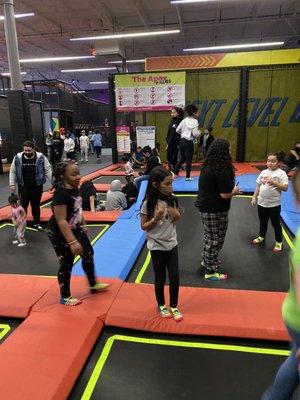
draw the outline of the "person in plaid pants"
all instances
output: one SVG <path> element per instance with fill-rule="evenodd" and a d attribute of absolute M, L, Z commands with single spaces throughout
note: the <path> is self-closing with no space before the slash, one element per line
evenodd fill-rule
<path fill-rule="evenodd" d="M 230 149 L 230 143 L 224 139 L 217 139 L 211 144 L 202 168 L 198 186 L 199 187 L 197 199 L 195 205 L 199 210 L 204 227 L 204 236 L 202 262 L 201 264 L 205 271 L 204 279 L 217 281 L 227 279 L 228 275 L 219 272 L 220 261 L 219 254 L 223 246 L 228 226 L 228 213 L 230 209 L 231 199 L 234 196 L 241 193 L 239 187 L 234 185 L 235 179 L 235 171 L 231 160 Z"/>

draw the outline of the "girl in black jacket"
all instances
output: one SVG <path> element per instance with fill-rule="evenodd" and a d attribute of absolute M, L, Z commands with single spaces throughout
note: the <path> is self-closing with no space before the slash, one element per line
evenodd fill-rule
<path fill-rule="evenodd" d="M 184 113 L 183 109 L 177 107 L 173 107 L 171 111 L 171 115 L 172 119 L 169 126 L 167 135 L 166 139 L 167 145 L 166 150 L 167 148 L 167 159 L 170 170 L 171 169 L 176 165 L 178 155 L 180 138 L 180 134 L 177 133 L 176 130 L 178 126 L 183 119 L 184 117 Z"/>

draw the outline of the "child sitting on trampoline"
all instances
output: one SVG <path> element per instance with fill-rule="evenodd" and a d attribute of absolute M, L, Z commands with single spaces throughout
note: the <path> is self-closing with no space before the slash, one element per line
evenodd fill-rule
<path fill-rule="evenodd" d="M 61 297 L 60 303 L 67 306 L 76 306 L 83 301 L 71 296 L 70 289 L 70 278 L 75 256 L 81 256 L 82 260 L 82 267 L 87 276 L 92 294 L 105 290 L 110 285 L 101 283 L 96 281 L 94 267 L 94 253 L 93 248 L 87 236 L 87 231 L 84 219 L 82 213 L 82 200 L 79 194 L 79 190 L 80 176 L 78 167 L 75 163 L 62 162 L 55 165 L 54 172 L 54 177 L 58 185 L 53 197 L 52 206 L 53 216 L 50 218 L 48 226 L 48 236 L 53 246 L 59 261 L 60 267 L 58 271 L 58 279 Z"/>
<path fill-rule="evenodd" d="M 258 245 L 264 242 L 268 226 L 268 221 L 270 218 L 275 234 L 275 245 L 272 252 L 278 253 L 282 251 L 282 228 L 280 223 L 281 201 L 281 191 L 287 191 L 288 187 L 288 177 L 285 171 L 279 168 L 280 159 L 277 153 L 270 153 L 267 158 L 267 168 L 261 172 L 257 179 L 257 186 L 251 202 L 252 206 L 258 205 L 258 214 L 260 222 L 260 229 L 259 236 L 252 240 L 253 245 Z"/>
<path fill-rule="evenodd" d="M 13 232 L 14 240 L 11 242 L 19 247 L 23 247 L 26 246 L 25 234 L 26 224 L 27 226 L 26 217 L 26 213 L 24 209 L 20 204 L 19 197 L 14 193 L 12 193 L 9 198 L 8 200 L 12 210 L 12 221 L 14 225 L 14 230 Z"/>
<path fill-rule="evenodd" d="M 150 174 L 146 194 L 141 209 L 141 228 L 146 231 L 147 239 L 147 246 L 151 253 L 152 264 L 154 269 L 155 279 L 155 293 L 158 306 L 158 310 L 162 318 L 173 318 L 178 322 L 183 319 L 182 315 L 177 307 L 179 290 L 179 281 L 177 236 L 175 224 L 181 217 L 181 211 L 180 211 L 177 198 L 173 195 L 172 180 L 171 172 L 160 166 L 154 168 Z M 170 310 L 165 304 L 164 289 L 166 278 L 166 269 L 168 270 L 169 280 L 170 302 Z"/>

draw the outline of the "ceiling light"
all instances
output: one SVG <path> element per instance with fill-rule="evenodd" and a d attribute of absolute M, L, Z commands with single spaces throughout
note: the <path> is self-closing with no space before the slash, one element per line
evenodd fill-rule
<path fill-rule="evenodd" d="M 284 44 L 283 40 L 280 42 L 269 42 L 261 43 L 241 44 L 234 45 L 214 46 L 209 47 L 191 48 L 183 49 L 184 52 L 193 52 L 195 51 L 200 52 L 222 50 L 246 49 L 253 48 L 258 48 L 271 47 L 280 46 Z"/>
<path fill-rule="evenodd" d="M 40 58 L 24 59 L 20 59 L 20 63 L 29 63 L 48 62 L 54 62 L 74 60 L 90 59 L 94 59 L 96 57 L 94 56 L 68 56 L 64 57 L 50 57 Z"/>
<path fill-rule="evenodd" d="M 89 72 L 113 70 L 115 70 L 115 67 L 102 67 L 100 68 L 89 68 L 73 69 L 69 69 L 61 70 L 62 73 L 77 72 Z"/>
<path fill-rule="evenodd" d="M 180 32 L 180 29 L 172 30 L 152 31 L 148 31 L 132 33 L 124 33 L 108 35 L 96 36 L 86 37 L 72 38 L 69 40 L 73 41 L 77 41 L 96 40 L 101 40 L 116 39 L 129 38 L 142 37 L 151 36 L 166 35 L 180 33 Z"/>
<path fill-rule="evenodd" d="M 89 83 L 92 85 L 101 84 L 108 84 L 108 81 L 94 81 Z"/>
<path fill-rule="evenodd" d="M 144 59 L 139 59 L 135 60 L 125 60 L 126 62 L 126 64 L 131 63 L 145 63 L 146 60 Z M 114 61 L 108 61 L 108 64 L 121 64 L 124 62 L 121 60 L 118 60 Z"/>
<path fill-rule="evenodd" d="M 11 73 L 9 72 L 5 72 L 1 73 L 0 71 L 0 75 L 9 77 L 10 75 L 11 77 Z M 26 72 L 21 72 L 21 75 L 25 75 L 28 73 Z"/>
<path fill-rule="evenodd" d="M 15 14 L 15 18 L 17 19 L 26 17 L 30 17 L 35 15 L 32 11 L 31 13 L 17 14 Z M 1 15 L 0 16 L 0 21 L 5 20 L 5 17 Z"/>
<path fill-rule="evenodd" d="M 172 0 L 171 3 L 172 4 L 181 4 L 198 3 L 202 3 L 207 2 L 216 1 L 218 0 Z"/>

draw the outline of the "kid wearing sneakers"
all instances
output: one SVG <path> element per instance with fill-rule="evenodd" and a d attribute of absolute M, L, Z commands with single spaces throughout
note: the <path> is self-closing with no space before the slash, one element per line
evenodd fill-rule
<path fill-rule="evenodd" d="M 252 240 L 253 245 L 258 245 L 264 242 L 268 226 L 268 221 L 270 218 L 275 234 L 275 245 L 272 251 L 277 253 L 282 251 L 282 228 L 280 223 L 281 201 L 281 191 L 287 191 L 288 187 L 288 177 L 285 171 L 279 168 L 279 159 L 277 153 L 270 153 L 267 158 L 267 168 L 261 172 L 257 180 L 257 186 L 251 202 L 252 206 L 258 205 L 258 214 L 260 222 L 260 229 L 259 236 Z"/>
<path fill-rule="evenodd" d="M 16 194 L 12 193 L 9 198 L 8 200 L 12 210 L 12 221 L 14 225 L 14 229 L 13 236 L 14 234 L 14 239 L 12 243 L 18 246 L 18 247 L 22 247 L 26 246 L 25 234 L 26 224 L 27 226 L 26 217 L 26 213 L 24 209 L 20 204 L 19 198 Z"/>
<path fill-rule="evenodd" d="M 71 273 L 75 256 L 82 256 L 82 267 L 88 278 L 91 293 L 96 293 L 104 290 L 110 285 L 100 283 L 96 281 L 94 269 L 94 252 L 86 233 L 87 232 L 85 222 L 82 213 L 82 199 L 79 195 L 79 190 L 80 176 L 78 166 L 73 163 L 63 162 L 55 165 L 54 172 L 54 177 L 58 185 L 53 198 L 52 205 L 53 216 L 50 218 L 48 228 L 48 236 L 52 244 L 57 255 L 60 267 L 58 273 L 58 279 L 61 297 L 60 303 L 67 306 L 75 306 L 81 303 L 81 300 L 71 296 L 70 289 L 70 285 Z"/>
<path fill-rule="evenodd" d="M 173 195 L 172 180 L 172 174 L 166 169 L 160 166 L 154 168 L 150 174 L 145 198 L 141 208 L 141 228 L 146 231 L 147 239 L 147 246 L 151 253 L 152 264 L 154 269 L 155 279 L 155 293 L 158 306 L 158 310 L 162 318 L 173 318 L 178 322 L 183 319 L 182 315 L 177 307 L 179 290 L 179 282 L 178 259 L 177 236 L 175 224 L 181 217 L 181 213 L 179 207 L 177 198 Z M 170 310 L 165 304 L 164 289 L 166 278 L 166 270 L 168 270 L 169 280 L 170 302 Z"/>

